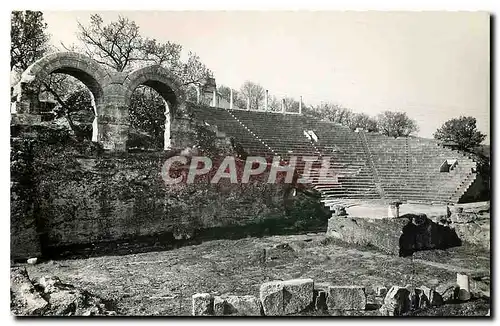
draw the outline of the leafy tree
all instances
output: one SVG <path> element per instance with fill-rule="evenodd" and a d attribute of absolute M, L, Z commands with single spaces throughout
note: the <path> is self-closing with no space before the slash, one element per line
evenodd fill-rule
<path fill-rule="evenodd" d="M 149 139 L 145 145 L 157 149 L 163 148 L 163 136 L 165 128 L 165 111 L 166 109 L 164 99 L 155 91 L 150 87 L 141 85 L 133 92 L 131 100 L 131 105 L 129 110 L 131 133 L 143 133 L 147 135 Z"/>
<path fill-rule="evenodd" d="M 17 72 L 21 72 L 28 68 L 33 63 L 44 55 L 48 50 L 49 46 L 48 44 L 49 36 L 46 32 L 47 25 L 44 20 L 42 11 L 31 11 L 13 11 L 11 15 L 11 46 L 10 53 L 11 57 L 10 66 L 11 70 L 16 70 Z"/>
<path fill-rule="evenodd" d="M 357 128 L 362 128 L 370 132 L 377 132 L 378 130 L 377 124 L 377 120 L 374 118 L 364 113 L 354 113 L 352 117 L 350 119 L 348 123 L 348 125 L 353 131 Z"/>
<path fill-rule="evenodd" d="M 227 86 L 224 85 L 220 85 L 217 87 L 217 91 L 218 93 L 221 97 L 222 98 L 228 102 L 230 102 L 231 88 Z M 233 101 L 234 99 L 234 92 L 233 94 Z"/>
<path fill-rule="evenodd" d="M 380 132 L 385 135 L 397 138 L 401 136 L 408 136 L 413 133 L 419 130 L 415 120 L 409 118 L 405 112 L 386 111 L 377 115 L 377 126 Z"/>
<path fill-rule="evenodd" d="M 486 135 L 477 130 L 476 123 L 476 118 L 469 116 L 460 116 L 459 118 L 455 118 L 447 121 L 434 133 L 434 138 L 444 142 L 452 142 L 456 143 L 459 149 L 466 151 L 472 151 L 482 143 L 486 137 Z"/>
<path fill-rule="evenodd" d="M 190 85 L 195 85 L 199 87 L 205 83 L 208 78 L 213 78 L 213 74 L 211 70 L 204 64 L 200 60 L 199 56 L 192 52 L 189 52 L 187 62 L 183 63 L 177 60 L 171 67 L 165 67 L 172 70 L 174 74 L 178 77 L 183 87 L 187 87 Z"/>
<path fill-rule="evenodd" d="M 317 106 L 305 107 L 303 109 L 304 113 L 311 116 L 324 120 L 348 126 L 353 116 L 353 112 L 349 109 L 337 104 L 331 103 L 323 103 Z"/>

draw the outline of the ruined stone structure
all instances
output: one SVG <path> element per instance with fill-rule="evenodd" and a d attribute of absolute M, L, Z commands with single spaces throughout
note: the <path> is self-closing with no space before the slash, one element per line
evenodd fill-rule
<path fill-rule="evenodd" d="M 187 102 L 179 83 L 169 71 L 159 66 L 150 66 L 127 73 L 109 71 L 93 60 L 81 54 L 67 52 L 52 54 L 40 59 L 27 69 L 13 92 L 13 111 L 11 127 L 11 228 L 13 257 L 35 256 L 61 248 L 69 248 L 108 241 L 131 241 L 140 237 L 160 239 L 185 239 L 209 229 L 242 226 L 271 218 L 296 222 L 291 216 L 312 220 L 325 218 L 324 206 L 333 207 L 343 200 L 430 201 L 459 202 L 476 179 L 475 162 L 458 152 L 439 146 L 434 141 L 416 138 L 395 139 L 376 134 L 352 131 L 345 127 L 302 115 L 300 104 L 298 113 L 254 111 L 234 108 L 231 101 L 226 105 L 218 97 L 213 79 L 200 89 L 198 98 L 211 99 L 210 106 Z M 181 188 L 166 186 L 161 177 L 162 165 L 167 158 L 195 145 L 225 156 L 230 152 L 239 158 L 250 155 L 279 156 L 286 162 L 293 156 L 298 157 L 297 172 L 303 174 L 308 157 L 318 157 L 336 173 L 325 180 L 319 170 L 320 162 L 313 163 L 308 185 L 286 187 L 282 185 L 244 184 L 223 186 L 204 184 Z M 37 91 L 44 78 L 52 73 L 65 73 L 78 79 L 88 87 L 95 103 L 96 117 L 94 121 L 93 143 L 77 143 L 69 134 L 40 124 L 40 104 Z M 146 85 L 157 91 L 167 103 L 164 151 L 153 153 L 127 153 L 131 93 L 140 85 Z M 455 162 L 442 172 L 443 162 Z M 268 227 L 262 227 L 263 232 L 269 232 Z"/>
<path fill-rule="evenodd" d="M 97 142 L 101 143 L 106 150 L 125 151 L 129 124 L 128 110 L 132 93 L 140 85 L 146 85 L 157 91 L 168 104 L 170 121 L 176 116 L 182 119 L 182 114 L 185 110 L 185 97 L 175 77 L 167 70 L 160 66 L 151 66 L 139 69 L 129 73 L 110 71 L 92 59 L 81 54 L 69 52 L 62 52 L 48 55 L 32 64 L 22 75 L 21 80 L 14 88 L 15 115 L 13 119 L 17 122 L 35 123 L 40 121 L 39 112 L 40 103 L 37 90 L 45 78 L 52 73 L 63 73 L 75 77 L 88 87 L 93 96 L 97 115 L 93 125 L 96 127 Z"/>

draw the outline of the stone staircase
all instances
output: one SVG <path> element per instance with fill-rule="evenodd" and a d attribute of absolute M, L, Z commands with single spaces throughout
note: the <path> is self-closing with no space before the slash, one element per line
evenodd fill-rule
<path fill-rule="evenodd" d="M 396 139 L 375 133 L 355 132 L 341 125 L 301 115 L 247 110 L 193 106 L 192 110 L 195 117 L 211 125 L 215 125 L 228 136 L 234 138 L 250 155 L 271 156 L 280 156 L 282 160 L 289 161 L 292 156 L 297 157 L 296 169 L 321 193 L 321 200 L 327 206 L 331 207 L 336 204 L 352 205 L 362 200 L 370 200 L 426 202 L 458 202 L 463 195 L 474 181 L 476 163 L 461 153 L 439 145 L 434 140 L 408 137 Z M 440 165 L 447 159 L 458 159 L 458 165 L 449 172 L 439 172 Z M 305 157 L 318 157 L 308 176 L 304 175 Z M 321 173 L 321 161 L 329 164 L 332 173 L 326 176 Z M 307 137 L 305 132 L 313 132 L 317 139 Z"/>

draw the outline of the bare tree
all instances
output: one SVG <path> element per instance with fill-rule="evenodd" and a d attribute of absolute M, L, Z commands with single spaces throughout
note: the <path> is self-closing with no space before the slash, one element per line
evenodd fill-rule
<path fill-rule="evenodd" d="M 271 111 L 276 112 L 280 112 L 281 110 L 281 102 L 276 96 L 272 95 L 270 95 L 268 99 L 268 110 Z"/>
<path fill-rule="evenodd" d="M 286 112 L 298 112 L 299 110 L 299 102 L 293 98 L 291 97 L 285 97 L 284 100 L 284 104 Z"/>
<path fill-rule="evenodd" d="M 176 66 L 180 58 L 180 54 L 182 46 L 171 42 L 161 43 L 154 39 L 144 38 L 140 35 L 139 26 L 134 22 L 125 17 L 119 16 L 118 20 L 105 25 L 102 18 L 98 13 L 91 16 L 90 24 L 86 26 L 78 22 L 78 37 L 83 44 L 85 53 L 98 62 L 120 72 L 135 68 L 142 63 L 157 64 L 169 67 Z"/>
<path fill-rule="evenodd" d="M 182 49 L 181 45 L 169 41 L 161 43 L 155 39 L 145 38 L 140 35 L 140 28 L 135 22 L 121 16 L 115 21 L 104 24 L 101 16 L 96 14 L 91 16 L 91 20 L 89 25 L 78 24 L 79 31 L 78 36 L 84 46 L 85 53 L 100 63 L 108 66 L 117 71 L 126 71 L 150 64 L 160 65 L 172 71 L 180 80 L 183 86 L 192 85 L 202 86 L 208 77 L 212 77 L 212 73 L 201 61 L 195 53 L 189 52 L 187 62 L 181 62 L 180 58 Z"/>
<path fill-rule="evenodd" d="M 263 102 L 265 97 L 265 88 L 260 85 L 256 83 L 249 81 L 245 81 L 241 87 L 241 93 L 245 100 L 250 100 L 250 110 L 259 110 L 263 106 Z"/>
<path fill-rule="evenodd" d="M 143 40 L 139 33 L 139 28 L 135 23 L 127 18 L 120 16 L 118 20 L 107 25 L 103 25 L 103 18 L 99 15 L 95 14 L 91 16 L 90 24 L 86 27 L 79 22 L 78 25 L 79 30 L 78 37 L 84 45 L 88 56 L 92 57 L 98 62 L 108 66 L 120 72 L 125 70 L 132 62 L 141 60 L 140 55 L 143 44 Z"/>

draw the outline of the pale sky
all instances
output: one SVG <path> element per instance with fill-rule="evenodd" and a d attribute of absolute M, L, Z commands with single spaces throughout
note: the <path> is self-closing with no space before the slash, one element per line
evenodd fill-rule
<path fill-rule="evenodd" d="M 374 115 L 385 110 L 403 111 L 416 120 L 420 128 L 419 136 L 428 137 L 447 120 L 464 115 L 476 117 L 479 129 L 489 137 L 484 143 L 489 143 L 490 115 L 490 49 L 489 14 L 481 12 L 406 12 L 276 11 L 235 12 L 211 11 L 128 11 L 123 12 L 45 11 L 44 16 L 54 45 L 76 43 L 77 20 L 88 25 L 90 13 L 100 13 L 106 22 L 116 19 L 120 14 L 134 20 L 140 28 L 142 35 L 162 41 L 172 41 L 183 45 L 184 49 L 196 52 L 202 60 L 214 73 L 217 83 L 238 89 L 245 80 L 257 81 L 277 97 L 288 96 L 298 98 L 302 95 L 305 103 L 335 102 L 353 110 Z"/>

